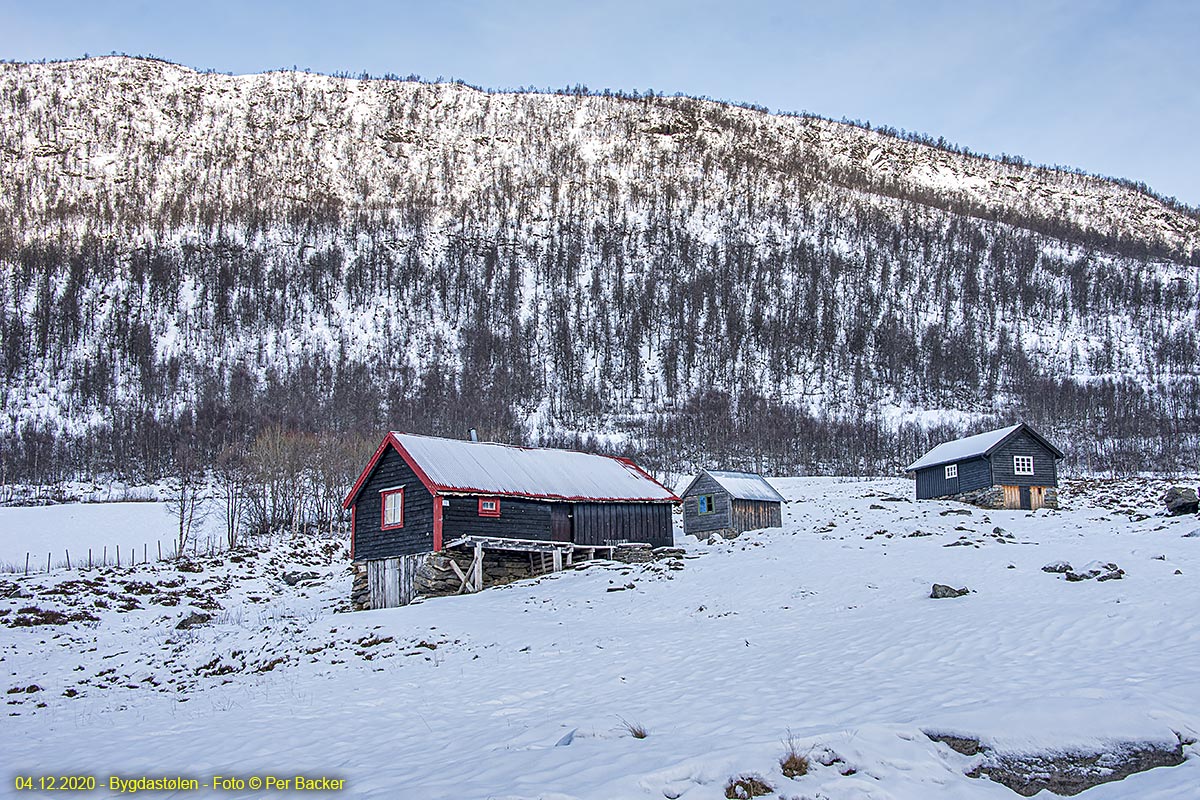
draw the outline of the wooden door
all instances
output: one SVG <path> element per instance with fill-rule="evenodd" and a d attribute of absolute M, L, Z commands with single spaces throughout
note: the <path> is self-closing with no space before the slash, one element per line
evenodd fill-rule
<path fill-rule="evenodd" d="M 1037 486 L 1033 487 L 1030 487 L 1030 503 L 1032 511 L 1042 508 L 1044 505 L 1044 487 Z"/>
<path fill-rule="evenodd" d="M 412 601 L 416 593 L 415 580 L 420 558 L 419 554 L 394 558 L 374 560 L 367 562 L 368 578 L 369 604 L 370 609 L 391 608 L 406 605 Z"/>
<path fill-rule="evenodd" d="M 1007 509 L 1019 509 L 1021 506 L 1020 487 L 1005 485 L 1003 487 L 1004 493 L 1004 507 Z"/>
<path fill-rule="evenodd" d="M 569 507 L 565 504 L 559 503 L 551 505 L 551 532 L 553 541 L 568 542 L 572 542 L 572 524 Z"/>

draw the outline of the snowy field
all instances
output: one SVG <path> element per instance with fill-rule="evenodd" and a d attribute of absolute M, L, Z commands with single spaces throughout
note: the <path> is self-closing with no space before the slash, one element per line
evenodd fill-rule
<path fill-rule="evenodd" d="M 90 548 L 94 565 L 106 558 L 108 564 L 115 564 L 119 547 L 122 564 L 128 564 L 132 553 L 139 563 L 145 559 L 156 560 L 160 548 L 165 557 L 175 553 L 178 523 L 164 502 L 117 502 L 113 503 L 70 503 L 46 506 L 18 507 L 0 507 L 0 571 L 24 571 L 27 553 L 31 570 L 45 571 L 48 555 L 52 566 L 65 565 L 69 554 L 72 566 L 86 563 Z M 219 515 L 215 513 L 196 524 L 191 543 L 202 552 L 212 550 L 221 540 L 223 527 Z"/>
<path fill-rule="evenodd" d="M 1004 753 L 1081 749 L 1116 742 L 1185 742 L 1187 761 L 1086 790 L 1087 800 L 1200 798 L 1200 659 L 1200 535 L 1200 519 L 1155 517 L 1151 492 L 1127 505 L 1101 483 L 1086 495 L 1067 494 L 1063 512 L 983 511 L 951 503 L 911 501 L 912 483 L 901 480 L 784 479 L 773 482 L 788 499 L 783 526 L 712 546 L 687 539 L 685 557 L 635 567 L 602 563 L 468 596 L 435 599 L 402 609 L 343 614 L 350 585 L 344 541 L 277 541 L 259 554 L 206 560 L 199 572 L 177 572 L 169 564 L 0 579 L 0 680 L 8 705 L 0 735 L 9 793 L 14 775 L 177 776 L 334 776 L 348 782 L 340 797 L 507 799 L 724 798 L 731 778 L 756 775 L 776 798 L 907 800 L 1019 797 L 1000 783 L 964 775 L 979 761 L 932 740 L 923 731 L 960 732 Z M 1041 567 L 1060 560 L 1082 572 L 1092 562 L 1113 562 L 1125 571 L 1121 579 L 1070 581 Z M 789 779 L 779 765 L 788 738 L 809 762 L 807 774 Z M 962 598 L 930 599 L 934 582 L 972 590 Z M 61 624 L 15 625 L 49 611 L 62 611 Z M 212 620 L 184 631 L 174 626 L 195 610 Z M 250 791 L 146 796 L 265 796 Z"/>

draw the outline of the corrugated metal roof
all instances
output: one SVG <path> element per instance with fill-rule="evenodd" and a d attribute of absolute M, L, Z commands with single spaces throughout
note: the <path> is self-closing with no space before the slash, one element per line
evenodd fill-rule
<path fill-rule="evenodd" d="M 393 432 L 394 436 L 440 491 L 582 500 L 659 501 L 675 501 L 675 495 L 631 463 L 614 457 L 545 448 L 529 448 L 493 443 L 474 442 Z"/>
<path fill-rule="evenodd" d="M 1019 424 L 943 443 L 936 446 L 906 469 L 912 471 L 941 464 L 954 462 L 983 455 L 1022 426 Z"/>
<path fill-rule="evenodd" d="M 761 476 L 754 473 L 729 471 L 704 470 L 733 498 L 745 500 L 785 502 L 784 498 Z"/>

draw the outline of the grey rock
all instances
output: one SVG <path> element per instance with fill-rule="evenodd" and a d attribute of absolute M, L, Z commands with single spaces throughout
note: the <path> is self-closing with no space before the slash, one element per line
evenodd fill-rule
<path fill-rule="evenodd" d="M 294 586 L 303 581 L 317 579 L 321 576 L 314 572 L 307 572 L 289 571 L 282 574 L 282 581 L 289 586 Z"/>
<path fill-rule="evenodd" d="M 969 593 L 969 589 L 965 587 L 957 589 L 947 585 L 935 583 L 932 587 L 930 597 L 934 599 L 952 598 L 963 596 Z"/>
<path fill-rule="evenodd" d="M 924 731 L 925 735 L 929 738 L 934 741 L 945 743 L 953 750 L 963 755 L 972 756 L 977 755 L 980 751 L 981 747 L 979 739 L 930 731 Z"/>
<path fill-rule="evenodd" d="M 1052 562 L 1042 567 L 1042 571 L 1049 573 L 1063 574 L 1072 572 L 1073 569 L 1070 563 L 1065 561 L 1055 561 L 1057 562 Z"/>
<path fill-rule="evenodd" d="M 1196 490 L 1190 487 L 1181 487 L 1175 486 L 1167 490 L 1162 499 L 1169 516 L 1178 516 L 1188 514 L 1196 514 L 1200 509 L 1200 500 L 1197 495 Z"/>
<path fill-rule="evenodd" d="M 1184 761 L 1182 743 L 1172 747 L 1154 742 L 1117 742 L 1101 751 L 1061 751 L 1013 754 L 986 751 L 980 763 L 967 774 L 973 778 L 985 777 L 1002 784 L 1022 796 L 1030 797 L 1044 790 L 1060 795 L 1073 796 L 1097 785 L 1123 779 L 1133 774 L 1157 767 L 1176 766 Z"/>
<path fill-rule="evenodd" d="M 212 618 L 210 614 L 192 611 L 187 617 L 182 618 L 176 626 L 176 630 L 183 630 L 190 629 L 208 623 Z"/>
<path fill-rule="evenodd" d="M 1093 579 L 1100 581 L 1105 581 L 1122 579 L 1125 573 L 1117 564 L 1110 562 L 1091 562 L 1080 572 L 1068 571 L 1064 574 L 1067 581 L 1078 582 Z"/>

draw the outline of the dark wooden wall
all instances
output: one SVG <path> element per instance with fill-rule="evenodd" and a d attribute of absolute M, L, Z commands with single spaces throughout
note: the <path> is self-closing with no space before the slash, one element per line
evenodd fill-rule
<path fill-rule="evenodd" d="M 981 456 L 958 462 L 958 478 L 945 479 L 945 464 L 918 470 L 916 474 L 916 499 L 927 499 L 946 496 L 982 488 L 992 485 L 990 465 L 986 458 Z"/>
<path fill-rule="evenodd" d="M 575 503 L 573 509 L 574 543 L 586 545 L 602 545 L 622 541 L 646 543 L 656 547 L 673 545 L 672 516 L 672 505 L 668 503 Z"/>
<path fill-rule="evenodd" d="M 777 501 L 758 501 L 733 499 L 732 504 L 732 528 L 739 533 L 746 531 L 770 527 L 780 527 L 782 523 L 782 511 L 781 504 Z"/>
<path fill-rule="evenodd" d="M 451 496 L 446 498 L 448 505 L 443 504 L 443 542 L 448 543 L 461 536 L 470 535 L 526 539 L 546 541 L 551 539 L 551 504 L 544 501 L 503 497 L 498 498 L 500 505 L 500 517 L 481 517 L 478 512 L 479 497 L 475 496 Z"/>
<path fill-rule="evenodd" d="M 699 535 L 715 531 L 726 530 L 732 528 L 732 507 L 730 497 L 720 485 L 709 475 L 702 473 L 699 477 L 688 489 L 683 498 L 684 526 L 685 533 Z M 706 494 L 713 494 L 715 511 L 704 515 L 699 514 L 698 497 Z"/>
<path fill-rule="evenodd" d="M 354 560 L 359 561 L 380 559 L 433 551 L 433 497 L 396 451 L 389 447 L 361 488 L 354 505 L 355 532 L 354 537 Z M 385 531 L 381 529 L 381 490 L 402 485 L 405 489 L 404 500 L 404 527 Z"/>
<path fill-rule="evenodd" d="M 1057 486 L 1057 474 L 1055 456 L 1026 431 L 1022 431 L 995 451 L 991 457 L 993 483 L 1000 485 L 1031 486 Z M 1027 455 L 1034 457 L 1034 475 L 1015 475 L 1013 465 L 1013 455 Z"/>

